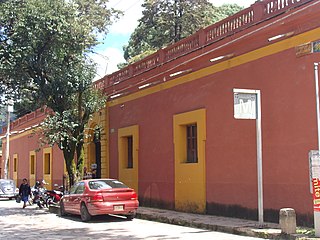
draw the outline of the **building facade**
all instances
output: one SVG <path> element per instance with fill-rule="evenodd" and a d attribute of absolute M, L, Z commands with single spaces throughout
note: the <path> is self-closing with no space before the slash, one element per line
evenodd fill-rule
<path fill-rule="evenodd" d="M 48 109 L 39 109 L 20 118 L 11 123 L 10 128 L 10 141 L 8 167 L 8 176 L 16 181 L 17 187 L 21 184 L 23 178 L 27 178 L 31 186 L 35 185 L 35 182 L 44 180 L 48 183 L 47 188 L 52 189 L 54 184 L 63 185 L 65 169 L 64 166 L 64 160 L 62 152 L 56 147 L 44 146 L 40 148 L 39 133 L 38 128 L 40 124 L 48 114 Z M 4 170 L 7 142 L 6 138 L 2 138 L 3 144 L 3 157 L 1 161 L 1 178 L 4 178 Z M 4 128 L 4 132 L 6 132 L 6 128 Z"/>
<path fill-rule="evenodd" d="M 239 89 L 257 90 L 261 93 L 262 175 L 264 216 L 266 221 L 277 221 L 280 208 L 289 207 L 296 209 L 299 224 L 312 225 L 313 213 L 312 196 L 310 192 L 309 151 L 317 148 L 317 125 L 314 74 L 314 63 L 319 62 L 320 30 L 319 16 L 320 12 L 320 2 L 315 0 L 265 0 L 257 2 L 250 7 L 226 19 L 199 31 L 193 35 L 155 53 L 142 60 L 103 78 L 95 83 L 95 87 L 103 89 L 108 98 L 105 108 L 96 113 L 89 125 L 90 138 L 85 145 L 86 153 L 86 170 L 97 177 L 118 178 L 137 191 L 141 205 L 201 213 L 256 219 L 258 214 L 257 131 L 256 121 L 251 119 L 238 119 L 234 118 L 235 92 Z M 10 138 L 10 161 L 10 173 L 20 179 L 29 172 L 35 140 L 22 135 L 18 138 Z M 45 178 L 46 154 L 52 150 L 51 183 L 63 173 L 62 155 L 52 148 L 35 154 L 37 161 L 36 173 Z M 245 112 L 255 107 L 249 97 L 240 107 Z M 28 150 L 19 150 L 28 143 Z"/>
<path fill-rule="evenodd" d="M 314 74 L 314 62 L 319 62 L 319 55 L 318 51 L 320 32 L 318 17 L 320 8 L 320 1 L 293 1 L 267 0 L 257 2 L 250 7 L 179 42 L 159 51 L 140 61 L 97 82 L 96 87 L 103 88 L 109 97 L 107 105 L 106 142 L 108 146 L 108 171 L 110 176 L 118 178 L 138 190 L 141 205 L 167 208 L 190 212 L 195 212 L 256 219 L 258 210 L 257 149 L 256 120 L 234 119 L 234 91 L 238 89 L 259 90 L 261 94 L 262 144 L 262 169 L 264 220 L 278 221 L 278 211 L 284 207 L 291 207 L 296 210 L 299 224 L 312 224 L 313 207 L 310 187 L 308 151 L 317 148 L 317 129 Z M 242 108 L 251 108 L 247 104 Z"/>

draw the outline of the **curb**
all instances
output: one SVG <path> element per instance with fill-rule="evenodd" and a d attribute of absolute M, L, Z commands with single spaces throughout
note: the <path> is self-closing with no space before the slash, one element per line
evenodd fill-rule
<path fill-rule="evenodd" d="M 278 235 L 262 232 L 257 232 L 250 230 L 252 229 L 244 228 L 237 228 L 233 227 L 223 226 L 212 224 L 199 223 L 190 221 L 173 218 L 159 216 L 155 215 L 151 215 L 142 213 L 137 213 L 137 218 L 141 219 L 154 221 L 164 223 L 172 224 L 182 226 L 191 227 L 208 230 L 221 232 L 233 234 L 246 236 L 263 238 L 268 239 L 273 238 L 271 239 L 275 239 L 281 234 L 276 234 Z"/>
<path fill-rule="evenodd" d="M 136 215 L 136 218 L 158 222 L 176 225 L 181 226 L 190 227 L 207 230 L 220 232 L 238 235 L 268 239 L 285 240 L 319 240 L 319 238 L 311 238 L 306 235 L 302 234 L 283 234 L 280 229 L 264 228 L 262 229 L 254 226 L 242 227 L 225 226 L 216 224 L 205 223 L 197 222 L 190 220 L 186 220 L 173 216 L 166 216 L 160 215 L 156 213 L 143 213 L 138 211 Z M 60 213 L 60 205 L 50 205 L 48 211 L 52 213 L 59 215 Z"/>
<path fill-rule="evenodd" d="M 195 222 L 181 219 L 173 217 L 166 217 L 154 214 L 146 214 L 137 212 L 137 218 L 147 220 L 177 225 L 181 226 L 192 227 L 207 230 L 215 231 L 232 234 L 245 236 L 261 238 L 265 239 L 288 240 L 315 240 L 320 238 L 310 238 L 305 235 L 301 234 L 285 234 L 281 233 L 279 229 L 261 229 L 254 227 L 235 227 L 225 226 L 214 224 L 208 224 Z"/>

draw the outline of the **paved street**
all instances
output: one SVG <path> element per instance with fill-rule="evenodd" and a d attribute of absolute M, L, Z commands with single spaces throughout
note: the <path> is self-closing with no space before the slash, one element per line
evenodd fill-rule
<path fill-rule="evenodd" d="M 74 216 L 69 216 L 65 218 L 61 218 L 56 215 L 45 210 L 38 209 L 34 206 L 29 206 L 25 209 L 22 209 L 22 204 L 19 204 L 14 201 L 4 200 L 0 200 L 0 224 L 1 228 L 0 235 L 0 239 L 82 239 L 135 239 L 133 240 L 142 239 L 199 239 L 203 240 L 207 239 L 222 240 L 253 240 L 259 238 L 254 238 L 215 232 L 192 228 L 178 226 L 137 219 L 130 221 L 116 217 L 108 216 L 103 216 L 95 217 L 90 223 L 82 223 L 80 217 Z"/>

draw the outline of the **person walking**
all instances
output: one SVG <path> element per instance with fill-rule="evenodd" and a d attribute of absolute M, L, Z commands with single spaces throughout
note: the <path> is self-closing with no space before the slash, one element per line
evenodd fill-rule
<path fill-rule="evenodd" d="M 19 188 L 19 194 L 21 197 L 22 202 L 23 200 L 23 208 L 27 207 L 26 206 L 27 201 L 28 203 L 28 199 L 31 194 L 31 189 L 28 183 L 28 180 L 25 178 L 24 178 L 22 183 Z"/>

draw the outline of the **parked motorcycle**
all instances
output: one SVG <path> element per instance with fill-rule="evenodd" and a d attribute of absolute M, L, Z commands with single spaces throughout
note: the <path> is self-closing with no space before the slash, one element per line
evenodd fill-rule
<path fill-rule="evenodd" d="M 62 199 L 63 193 L 63 186 L 58 187 L 58 185 L 55 185 L 56 188 L 57 186 L 59 190 L 47 190 L 45 194 L 46 196 L 46 206 L 49 207 L 51 205 L 55 205 L 59 204 L 61 197 Z"/>
<path fill-rule="evenodd" d="M 44 208 L 46 205 L 46 199 L 45 192 L 47 191 L 45 187 L 38 181 L 37 181 L 35 185 L 31 189 L 31 199 L 29 199 L 29 204 L 37 204 L 39 208 Z"/>
<path fill-rule="evenodd" d="M 45 195 L 46 189 L 42 188 L 35 188 L 33 191 L 33 200 L 32 200 L 34 204 L 36 204 L 40 207 L 38 208 L 42 208 L 46 207 L 46 197 Z"/>

